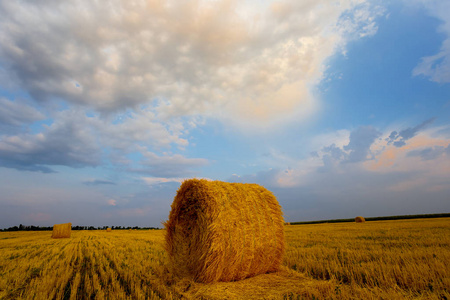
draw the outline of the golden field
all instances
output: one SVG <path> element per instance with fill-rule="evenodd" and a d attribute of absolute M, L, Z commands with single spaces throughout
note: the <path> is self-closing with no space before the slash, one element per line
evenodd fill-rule
<path fill-rule="evenodd" d="M 163 247 L 165 230 L 73 231 L 70 239 L 51 239 L 51 232 L 0 232 L 0 299 L 212 299 L 450 299 L 450 218 L 401 220 L 393 221 L 374 221 L 363 223 L 344 223 L 285 226 L 287 247 L 282 269 L 277 273 L 266 274 L 235 282 L 208 284 L 196 283 L 186 278 L 176 278 L 169 272 L 167 255 Z"/>

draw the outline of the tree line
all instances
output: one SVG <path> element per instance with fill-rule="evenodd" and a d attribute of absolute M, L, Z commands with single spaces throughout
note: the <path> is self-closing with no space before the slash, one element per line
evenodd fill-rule
<path fill-rule="evenodd" d="M 105 229 L 110 228 L 113 230 L 131 230 L 129 229 L 135 230 L 133 229 L 140 230 L 157 230 L 161 228 L 153 227 L 145 227 L 133 226 L 135 227 L 127 226 L 129 227 L 123 226 L 100 226 L 96 227 L 92 226 L 80 226 L 76 225 L 78 226 L 72 226 L 72 230 L 107 230 Z M 24 225 L 20 224 L 19 226 L 15 226 L 3 229 L 0 229 L 0 231 L 51 231 L 53 230 L 53 226 L 44 226 Z"/>
<path fill-rule="evenodd" d="M 387 216 L 373 217 L 365 217 L 365 221 L 373 221 L 394 220 L 417 219 L 420 219 L 425 218 L 423 219 L 432 218 L 439 218 L 450 217 L 450 213 L 438 213 L 436 214 L 430 214 L 408 215 Z M 356 218 L 351 218 L 347 219 L 342 219 L 320 220 L 316 221 L 294 222 L 290 222 L 290 225 L 301 225 L 312 224 L 331 223 L 354 222 Z"/>

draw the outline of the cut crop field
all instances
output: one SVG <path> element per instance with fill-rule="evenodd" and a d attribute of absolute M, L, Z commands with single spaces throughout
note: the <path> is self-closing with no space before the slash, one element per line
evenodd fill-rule
<path fill-rule="evenodd" d="M 197 283 L 187 278 L 176 278 L 169 271 L 168 258 L 164 248 L 164 230 L 154 230 L 72 231 L 71 238 L 63 239 L 51 239 L 51 232 L 0 232 L 0 299 L 313 299 L 450 299 L 450 218 L 425 219 L 388 221 L 374 221 L 362 223 L 341 223 L 285 226 L 286 242 L 286 254 L 280 271 L 234 282 L 223 282 L 208 284 Z"/>

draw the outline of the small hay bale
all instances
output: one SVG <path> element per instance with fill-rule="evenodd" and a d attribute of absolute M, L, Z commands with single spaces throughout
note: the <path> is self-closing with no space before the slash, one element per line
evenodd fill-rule
<path fill-rule="evenodd" d="M 285 225 L 290 225 L 290 222 L 286 222 Z"/>
<path fill-rule="evenodd" d="M 108 227 L 106 230 L 106 232 L 111 232 L 112 230 L 112 229 Z"/>
<path fill-rule="evenodd" d="M 234 281 L 265 273 L 272 272 L 279 270 L 285 250 L 284 223 L 281 207 L 273 194 L 260 185 L 191 179 L 183 182 L 174 199 L 168 221 L 164 224 L 167 231 L 165 238 L 165 247 L 169 255 L 170 266 L 174 274 L 181 277 L 189 277 L 196 281 L 205 283 L 221 281 Z"/>
<path fill-rule="evenodd" d="M 55 224 L 53 227 L 52 235 L 51 238 L 70 238 L 71 236 L 71 229 L 72 223 L 65 223 L 63 224 Z"/>
<path fill-rule="evenodd" d="M 365 218 L 361 216 L 357 216 L 355 219 L 355 222 L 358 223 L 364 223 L 365 222 Z"/>

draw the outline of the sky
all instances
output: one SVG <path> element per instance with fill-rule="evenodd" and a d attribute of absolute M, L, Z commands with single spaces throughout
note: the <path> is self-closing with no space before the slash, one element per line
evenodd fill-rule
<path fill-rule="evenodd" d="M 182 181 L 191 178 L 260 184 L 275 193 L 287 222 L 345 218 L 450 212 L 450 13 L 450 2 L 445 0 L 372 1 L 356 0 L 231 1 L 113 0 L 107 2 L 86 0 L 66 1 L 18 1 L 0 0 L 0 181 L 0 228 L 22 225 L 50 226 L 59 223 L 88 226 L 160 226 L 168 217 L 170 206 Z"/>

